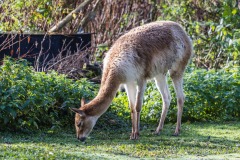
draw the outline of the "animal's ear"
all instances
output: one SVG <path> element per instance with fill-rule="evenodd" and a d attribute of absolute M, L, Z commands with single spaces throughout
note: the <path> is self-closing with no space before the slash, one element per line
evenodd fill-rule
<path fill-rule="evenodd" d="M 81 107 L 85 105 L 85 98 L 82 98 L 81 101 Z"/>
<path fill-rule="evenodd" d="M 70 108 L 73 112 L 77 113 L 81 116 L 80 117 L 84 118 L 86 115 L 84 112 L 84 111 L 81 110 L 76 108 Z"/>

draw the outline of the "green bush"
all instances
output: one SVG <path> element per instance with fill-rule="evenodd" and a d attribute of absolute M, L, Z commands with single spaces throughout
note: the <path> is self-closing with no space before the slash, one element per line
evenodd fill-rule
<path fill-rule="evenodd" d="M 77 81 L 70 80 L 63 75 L 60 75 L 55 72 L 46 73 L 40 72 L 36 72 L 28 64 L 25 60 L 15 61 L 7 57 L 0 67 L 0 119 L 1 129 L 34 129 L 46 127 L 59 127 L 69 125 L 73 126 L 73 114 L 68 107 L 79 107 L 81 96 L 91 100 L 95 95 L 98 90 L 98 86 L 90 83 L 84 79 Z M 186 98 L 183 115 L 183 121 L 223 121 L 240 120 L 240 110 L 239 106 L 240 98 L 240 76 L 239 67 L 229 67 L 218 71 L 212 70 L 197 70 L 190 68 L 185 75 L 184 80 L 184 87 Z M 130 120 L 130 111 L 128 105 L 128 100 L 126 94 L 119 92 L 113 102 L 109 110 L 99 120 L 97 127 L 106 128 L 113 127 L 117 128 L 125 126 L 126 122 Z M 141 122 L 151 124 L 157 124 L 160 118 L 162 103 L 161 96 L 152 80 L 148 85 L 145 94 L 143 108 L 141 116 Z M 171 93 L 173 98 L 171 103 L 166 121 L 175 123 L 177 112 L 176 99 L 173 87 L 169 84 Z"/>
<path fill-rule="evenodd" d="M 94 94 L 94 85 L 83 79 L 79 81 L 75 81 L 68 79 L 63 75 L 60 75 L 55 72 L 48 73 L 40 72 L 36 72 L 28 65 L 27 61 L 23 60 L 15 61 L 7 57 L 3 62 L 3 64 L 0 68 L 0 119 L 1 129 L 8 128 L 16 129 L 23 128 L 31 129 L 35 128 L 39 128 L 39 126 L 58 126 L 73 123 L 73 118 L 70 122 L 71 115 L 68 107 L 79 107 L 81 97 L 92 98 Z"/>
<path fill-rule="evenodd" d="M 184 78 L 184 92 L 186 97 L 183 114 L 183 121 L 221 121 L 240 120 L 240 109 L 239 105 L 240 99 L 240 76 L 239 67 L 234 67 L 230 69 L 224 69 L 220 71 L 208 70 L 189 70 L 186 74 Z M 149 84 L 145 92 L 144 101 L 141 117 L 141 121 L 143 122 L 156 124 L 160 118 L 162 107 L 162 102 L 160 94 L 157 89 L 154 82 L 152 80 Z M 118 115 L 130 120 L 130 110 L 128 107 L 128 102 L 127 97 L 125 93 L 120 93 L 114 100 L 111 109 Z M 167 119 L 166 121 L 175 123 L 177 118 L 177 113 L 176 98 L 173 87 L 173 86 L 169 84 L 171 93 L 172 97 L 172 101 L 169 109 Z M 169 79 L 169 83 L 171 83 Z"/>
<path fill-rule="evenodd" d="M 240 80 L 239 67 L 234 67 L 230 69 L 223 69 L 219 71 L 212 70 L 206 71 L 208 70 L 197 70 L 191 73 L 186 75 L 185 80 L 186 105 L 185 110 L 184 119 L 192 121 L 192 120 L 203 121 L 213 121 L 236 120 L 240 120 L 240 110 L 239 106 L 240 98 Z"/>
<path fill-rule="evenodd" d="M 240 18 L 239 14 L 240 14 L 237 3 L 237 1 L 227 0 L 220 0 L 214 1 L 210 0 L 202 1 L 188 0 L 183 1 L 171 1 L 173 2 L 166 1 L 161 3 L 160 7 L 162 11 L 162 14 L 159 18 L 159 20 L 171 20 L 179 22 L 185 29 L 192 39 L 193 41 L 195 55 L 193 61 L 197 67 L 213 68 L 217 69 L 222 68 L 230 64 L 240 64 L 240 56 L 239 52 L 240 46 L 240 32 L 239 28 L 240 26 L 239 22 Z"/>

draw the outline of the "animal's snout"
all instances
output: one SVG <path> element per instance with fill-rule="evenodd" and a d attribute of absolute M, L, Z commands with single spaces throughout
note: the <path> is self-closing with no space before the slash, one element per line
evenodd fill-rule
<path fill-rule="evenodd" d="M 82 137 L 80 138 L 79 136 L 78 140 L 81 140 L 79 141 L 84 142 L 86 139 L 86 137 Z"/>

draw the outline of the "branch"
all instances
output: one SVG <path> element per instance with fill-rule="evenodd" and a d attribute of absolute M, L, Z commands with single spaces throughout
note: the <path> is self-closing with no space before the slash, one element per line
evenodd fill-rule
<path fill-rule="evenodd" d="M 74 14 L 78 13 L 78 12 L 84 8 L 86 6 L 90 4 L 93 0 L 85 0 L 84 2 L 80 4 L 77 8 L 70 13 L 62 20 L 53 27 L 47 32 L 51 33 L 56 32 L 63 28 L 66 24 L 74 18 Z"/>
<path fill-rule="evenodd" d="M 85 27 L 89 21 L 93 20 L 95 18 L 97 9 L 99 5 L 99 2 L 102 0 L 97 0 L 97 1 L 94 6 L 92 11 L 85 16 L 82 20 L 80 24 L 81 27 L 84 28 L 85 28 Z"/>

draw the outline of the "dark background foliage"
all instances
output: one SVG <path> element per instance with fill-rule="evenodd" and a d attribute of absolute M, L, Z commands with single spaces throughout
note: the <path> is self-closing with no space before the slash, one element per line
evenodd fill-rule
<path fill-rule="evenodd" d="M 198 67 L 213 68 L 218 69 L 231 64 L 235 64 L 239 65 L 240 33 L 240 15 L 238 5 L 238 0 L 186 0 L 182 1 L 174 0 L 128 0 L 124 1 L 118 0 L 112 1 L 104 0 L 100 0 L 95 11 L 94 8 L 97 1 L 93 0 L 91 4 L 79 13 L 74 15 L 74 19 L 61 30 L 59 32 L 64 34 L 71 33 L 84 32 L 93 33 L 93 39 L 92 43 L 94 55 L 91 60 L 95 62 L 101 62 L 103 54 L 120 35 L 132 28 L 152 21 L 161 20 L 172 20 L 180 23 L 186 30 L 192 39 L 194 44 L 195 56 L 193 60 L 194 64 Z M 28 0 L 7 0 L 0 2 L 0 9 L 1 13 L 0 22 L 0 31 L 30 32 L 40 32 L 45 33 L 78 5 L 84 0 L 71 1 L 73 0 L 59 0 L 55 1 L 47 0 L 38 0 L 33 2 Z M 91 13 L 92 15 L 88 22 L 81 26 L 81 22 L 84 17 Z"/>

